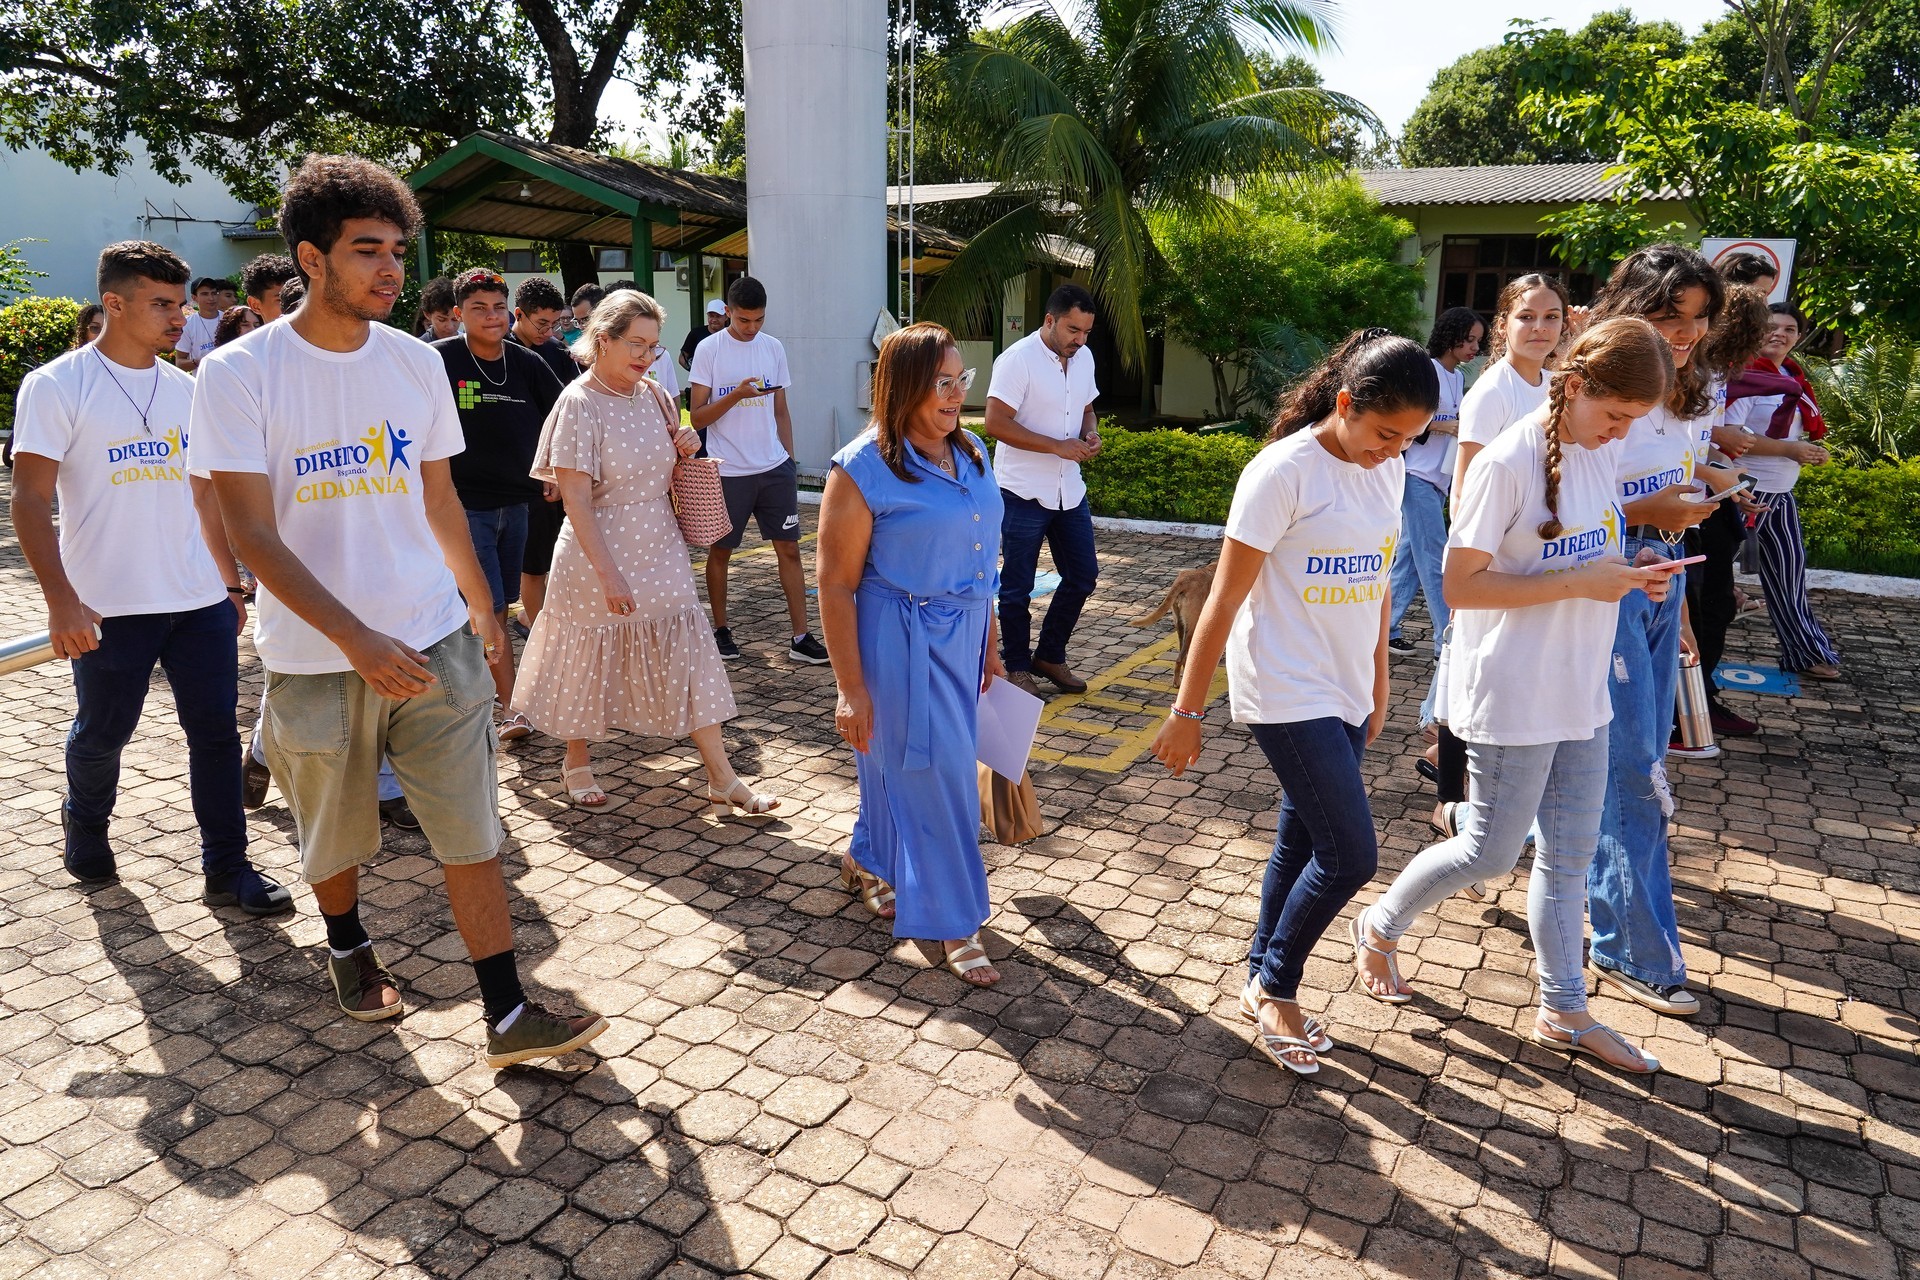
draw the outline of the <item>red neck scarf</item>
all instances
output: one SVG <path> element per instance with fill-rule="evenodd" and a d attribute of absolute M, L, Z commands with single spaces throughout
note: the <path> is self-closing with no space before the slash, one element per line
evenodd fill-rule
<path fill-rule="evenodd" d="M 1803 433 L 1807 439 L 1816 441 L 1823 438 L 1827 429 L 1810 384 L 1802 367 L 1790 357 L 1779 367 L 1764 357 L 1755 357 L 1746 369 L 1734 375 L 1728 386 L 1728 404 L 1743 398 L 1781 396 L 1783 401 L 1772 413 L 1766 435 L 1777 440 L 1787 438 L 1795 411 L 1802 415 Z"/>

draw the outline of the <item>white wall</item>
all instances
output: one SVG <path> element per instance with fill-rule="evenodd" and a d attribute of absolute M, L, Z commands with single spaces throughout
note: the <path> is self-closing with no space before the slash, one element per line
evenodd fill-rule
<path fill-rule="evenodd" d="M 0 151 L 0 242 L 29 237 L 47 242 L 21 246 L 27 263 L 51 277 L 34 283 L 34 291 L 42 295 L 94 299 L 98 252 L 109 243 L 131 239 L 150 239 L 170 248 L 187 260 L 194 274 L 229 275 L 259 252 L 279 249 L 279 241 L 227 241 L 221 235 L 218 221 L 238 222 L 249 209 L 208 172 L 188 167 L 179 186 L 158 175 L 136 144 L 133 159 L 117 176 L 95 171 L 77 174 L 39 151 Z M 175 214 L 174 203 L 197 222 L 140 221 L 149 200 L 159 213 Z"/>

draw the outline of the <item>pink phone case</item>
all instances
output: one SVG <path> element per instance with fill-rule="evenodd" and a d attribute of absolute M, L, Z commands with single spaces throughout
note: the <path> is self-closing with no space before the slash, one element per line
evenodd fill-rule
<path fill-rule="evenodd" d="M 1647 569 L 1677 569 L 1695 563 L 1704 562 L 1708 557 L 1703 554 L 1681 559 L 1656 562 L 1635 567 Z"/>

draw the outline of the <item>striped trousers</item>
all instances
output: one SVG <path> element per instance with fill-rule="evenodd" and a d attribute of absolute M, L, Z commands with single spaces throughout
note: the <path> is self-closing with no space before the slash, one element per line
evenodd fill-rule
<path fill-rule="evenodd" d="M 1818 663 L 1838 664 L 1840 655 L 1811 609 L 1808 595 L 1804 539 L 1794 495 L 1790 492 L 1754 494 L 1755 499 L 1769 508 L 1758 519 L 1755 531 L 1758 553 L 1758 568 L 1771 622 L 1781 650 L 1780 669 L 1799 673 Z"/>

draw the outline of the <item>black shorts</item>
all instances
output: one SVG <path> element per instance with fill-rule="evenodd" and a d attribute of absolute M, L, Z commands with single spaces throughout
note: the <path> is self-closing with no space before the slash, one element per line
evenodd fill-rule
<path fill-rule="evenodd" d="M 527 504 L 528 515 L 526 540 L 521 566 L 521 573 L 531 576 L 546 576 L 550 571 L 556 542 L 565 520 L 564 506 L 561 502 L 536 499 Z"/>
<path fill-rule="evenodd" d="M 797 541 L 800 533 L 797 494 L 797 463 L 790 458 L 780 466 L 766 472 L 743 476 L 721 476 L 721 482 L 732 531 L 714 546 L 729 550 L 740 547 L 750 517 L 756 520 L 762 539 L 768 541 Z"/>

